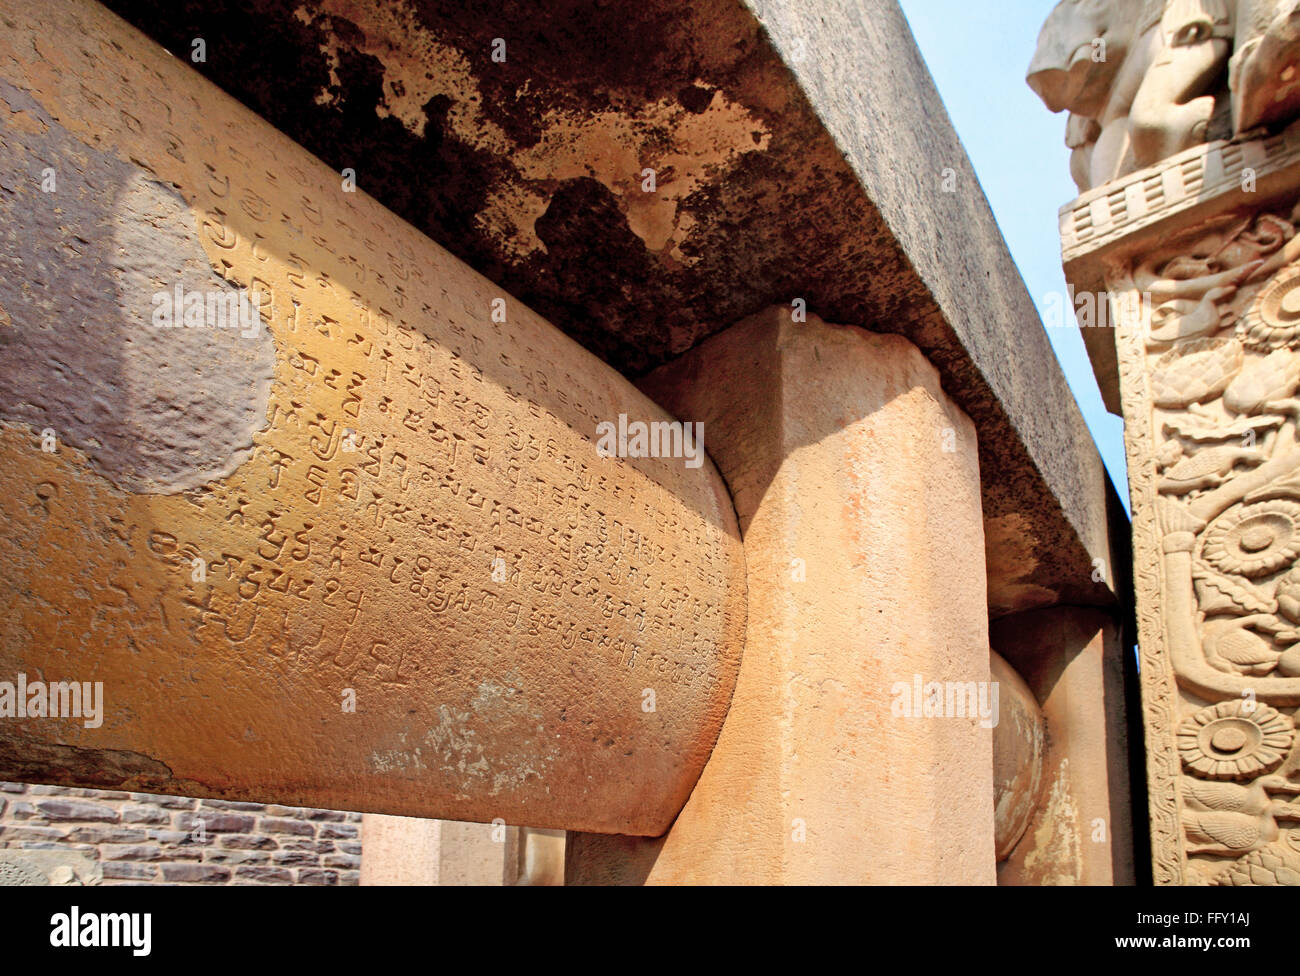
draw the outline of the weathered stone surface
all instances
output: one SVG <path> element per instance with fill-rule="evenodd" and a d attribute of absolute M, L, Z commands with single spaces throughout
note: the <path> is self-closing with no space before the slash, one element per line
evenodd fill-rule
<path fill-rule="evenodd" d="M 229 880 L 231 876 L 231 870 L 227 867 L 215 865 L 193 864 L 165 864 L 161 866 L 163 881 L 168 882 L 203 883 L 224 882 Z M 252 871 L 254 868 L 240 868 L 241 871 Z"/>
<path fill-rule="evenodd" d="M 247 880 L 260 883 L 275 884 L 289 884 L 293 882 L 293 874 L 291 870 L 284 868 L 257 866 L 239 866 L 235 872 L 235 879 L 240 880 Z"/>
<path fill-rule="evenodd" d="M 227 866 L 270 865 L 272 851 L 282 849 L 311 854 L 288 872 L 286 883 L 355 884 L 362 853 L 358 830 L 361 814 L 290 807 L 291 816 L 260 818 L 272 823 L 277 832 L 272 835 L 256 824 L 259 835 L 231 835 L 199 829 L 194 812 L 172 812 L 178 798 L 137 793 L 0 782 L 5 794 L 14 791 L 48 802 L 78 798 L 58 819 L 13 820 L 6 804 L 0 804 L 0 848 L 54 858 L 52 868 L 71 866 L 63 882 L 51 875 L 51 883 L 97 883 L 101 866 L 104 884 L 159 882 L 162 864 L 184 862 Z M 188 799 L 187 805 L 199 805 L 198 817 L 226 816 L 237 806 L 246 814 L 266 809 L 248 802 Z M 171 884 L 217 884 L 242 883 L 239 878 L 199 876 L 198 880 L 167 882 Z M 351 839 L 303 840 L 303 832 L 315 833 L 318 828 Z M 154 824 L 170 824 L 174 817 L 190 829 L 158 829 Z M 104 818 L 105 809 L 115 812 L 125 827 Z M 218 820 L 206 826 L 222 827 Z M 65 863 L 56 859 L 69 854 Z"/>
<path fill-rule="evenodd" d="M 246 812 L 265 812 L 267 808 L 263 804 L 241 801 L 234 801 L 215 799 L 204 799 L 199 804 L 200 810 L 214 809 L 219 810 L 234 810 Z M 338 811 L 314 810 L 307 813 L 324 814 L 341 819 L 346 815 Z"/>
<path fill-rule="evenodd" d="M 115 827 L 107 827 L 100 825 L 78 826 L 66 834 L 66 839 L 71 842 L 93 844 L 131 844 L 146 840 L 148 836 L 145 830 L 122 829 Z"/>
<path fill-rule="evenodd" d="M 204 852 L 203 859 L 205 863 L 224 865 L 265 865 L 269 863 L 270 857 L 269 853 L 258 851 L 238 851 L 215 849 L 210 849 Z M 328 855 L 321 861 L 326 861 L 338 855 Z"/>
<path fill-rule="evenodd" d="M 169 817 L 165 810 L 149 807 L 132 807 L 122 811 L 121 817 L 123 823 L 134 823 L 165 824 L 169 823 Z"/>
<path fill-rule="evenodd" d="M 340 877 L 339 872 L 331 870 L 309 869 L 298 869 L 295 874 L 295 883 L 309 885 L 338 885 Z"/>
<path fill-rule="evenodd" d="M 85 453 L 97 471 L 120 487 L 137 492 L 167 492 L 193 488 L 233 472 L 252 450 L 254 431 L 264 425 L 275 362 L 274 340 L 255 315 L 247 328 L 154 328 L 154 294 L 215 293 L 223 301 L 237 294 L 204 254 L 193 213 L 180 194 L 131 162 L 86 144 L 49 116 L 32 96 L 0 79 L 0 100 L 29 127 L 22 138 L 0 139 L 0 179 L 4 180 L 6 218 L 0 225 L 0 303 L 8 327 L 0 331 L 0 420 L 23 423 Z M 130 355 L 105 355 L 105 333 L 131 338 Z"/>
<path fill-rule="evenodd" d="M 410 886 L 437 884 L 439 880 L 441 821 L 432 819 L 397 817 L 375 814 L 365 814 L 361 823 L 365 839 L 365 855 L 360 868 L 362 885 L 370 886 L 379 885 Z"/>
<path fill-rule="evenodd" d="M 50 882 L 46 875 L 24 855 L 14 852 L 0 852 L 0 886 L 48 886 Z"/>
<path fill-rule="evenodd" d="M 0 850 L 0 885 L 77 886 L 99 885 L 105 875 L 100 865 L 86 855 L 70 850 L 46 851 L 28 849 L 20 851 L 14 850 Z"/>
<path fill-rule="evenodd" d="M 286 866 L 308 867 L 315 865 L 317 861 L 315 852 L 280 849 L 271 853 L 270 859 L 275 865 Z"/>
<path fill-rule="evenodd" d="M 174 824 L 179 831 L 190 833 L 201 830 L 205 833 L 227 833 L 238 834 L 251 832 L 259 821 L 251 816 L 241 815 L 219 814 L 204 811 L 175 815 Z M 309 836 L 312 832 L 309 826 L 288 821 L 293 826 L 288 828 L 296 832 L 305 829 Z"/>
<path fill-rule="evenodd" d="M 159 876 L 159 869 L 157 865 L 126 862 L 110 862 L 102 865 L 102 877 L 111 881 L 156 881 Z"/>
<path fill-rule="evenodd" d="M 310 824 L 302 821 L 263 817 L 258 823 L 259 830 L 268 833 L 281 833 L 309 837 L 314 837 L 316 833 L 315 828 Z M 251 830 L 252 826 L 251 821 L 243 830 Z"/>
<path fill-rule="evenodd" d="M 570 833 L 565 883 L 994 883 L 993 738 L 976 714 L 940 718 L 909 707 L 914 683 L 952 682 L 990 690 L 978 459 L 973 425 L 942 392 L 936 372 L 906 339 L 820 322 L 792 323 L 788 310 L 774 309 L 735 326 L 646 378 L 645 390 L 674 412 L 702 418 L 713 432 L 710 448 L 733 493 L 744 536 L 749 592 L 749 630 L 737 691 L 717 746 L 696 788 L 666 837 L 650 841 Z"/>
<path fill-rule="evenodd" d="M 1130 653 L 1112 616 L 1091 608 L 1056 607 L 1001 618 L 991 624 L 991 643 L 1020 675 L 1040 705 L 1046 736 L 1042 743 L 1042 782 L 1030 822 L 1011 853 L 998 866 L 999 885 L 1127 885 L 1135 883 L 1133 844 L 1134 817 L 1130 793 L 1128 718 L 1124 656 Z M 1002 722 L 1009 720 L 1004 685 Z"/>
<path fill-rule="evenodd" d="M 273 838 L 260 835 L 226 835 L 217 839 L 217 843 L 224 848 L 237 849 L 273 849 L 279 846 Z"/>
<path fill-rule="evenodd" d="M 40 814 L 50 820 L 79 820 L 115 822 L 119 819 L 117 812 L 109 807 L 91 802 L 62 799 L 41 800 L 37 805 Z"/>
<path fill-rule="evenodd" d="M 1012 666 L 994 650 L 990 660 L 991 680 L 998 684 L 999 720 L 993 731 L 993 782 L 995 813 L 995 842 L 997 861 L 1002 862 L 1016 846 L 1039 806 L 1044 779 L 1044 755 L 1046 748 L 1046 733 L 1044 717 L 1032 692 Z"/>
<path fill-rule="evenodd" d="M 520 0 L 467 5 L 461 0 L 108 0 L 110 5 L 173 51 L 187 51 L 196 35 L 221 54 L 194 66 L 335 168 L 356 167 L 361 187 L 630 376 L 640 375 L 749 314 L 799 297 L 824 318 L 904 334 L 938 368 L 944 389 L 977 425 L 983 482 L 991 609 L 997 614 L 1059 601 L 1110 605 L 1124 580 L 1092 580 L 1095 558 L 1113 568 L 1108 521 L 1124 522 L 1121 509 L 1107 510 L 1107 478 L 1028 295 L 896 3 L 849 0 L 647 0 L 634 5 Z M 504 61 L 492 58 L 496 37 L 505 41 Z M 657 174 L 654 192 L 644 190 L 647 168 Z"/>
<path fill-rule="evenodd" d="M 18 174 L 24 211 L 42 206 L 88 213 L 86 227 L 129 243 L 161 224 L 190 275 L 261 293 L 260 321 L 276 350 L 272 383 L 257 399 L 252 435 L 241 412 L 232 446 L 253 439 L 246 457 L 229 471 L 168 441 L 162 467 L 113 461 L 106 452 L 126 421 L 104 397 L 89 396 L 74 420 L 41 415 L 0 423 L 0 512 L 9 528 L 0 544 L 0 681 L 22 673 L 104 683 L 103 726 L 39 718 L 0 725 L 0 774 L 17 778 L 211 796 L 650 834 L 662 832 L 682 805 L 712 746 L 731 695 L 744 625 L 743 561 L 730 501 L 711 464 L 687 468 L 682 459 L 598 457 L 595 424 L 614 419 L 670 420 L 613 371 L 406 225 L 99 6 L 64 0 L 9 5 L 0 42 L 5 158 L 32 162 Z M 39 344 L 61 306 L 49 290 L 58 277 L 27 262 L 19 241 L 6 239 L 7 340 L 52 353 L 51 371 L 80 371 L 95 390 L 113 370 L 133 370 L 155 334 L 128 312 L 94 322 L 96 369 L 80 370 L 82 350 Z M 203 439 L 203 399 L 170 389 L 131 386 L 132 394 Z M 177 279 L 171 263 L 137 270 L 111 264 L 104 272 L 137 310 L 155 283 Z M 55 151 L 62 189 L 33 195 L 38 157 Z M 28 216 L 6 224 L 55 235 L 50 221 Z M 50 423 L 58 436 L 51 454 L 32 423 Z M 656 712 L 641 709 L 646 685 L 660 689 Z M 75 250 L 51 249 L 50 262 L 74 262 Z M 154 202 L 127 205 L 144 186 Z M 228 375 L 252 376 L 231 360 Z"/>

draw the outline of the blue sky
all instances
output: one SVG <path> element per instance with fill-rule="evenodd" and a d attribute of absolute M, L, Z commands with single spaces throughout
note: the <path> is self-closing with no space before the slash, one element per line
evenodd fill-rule
<path fill-rule="evenodd" d="M 1041 314 L 1048 295 L 1065 293 L 1057 225 L 1057 209 L 1078 194 L 1068 171 L 1068 152 L 1064 145 L 1065 114 L 1051 115 L 1024 82 L 1025 70 L 1033 54 L 1038 32 L 1056 0 L 900 0 L 917 42 L 977 174 L 1014 259 Z M 1078 328 L 1050 328 L 1046 332 L 1118 492 L 1127 507 L 1128 495 L 1125 473 L 1121 421 L 1103 406 Z"/>

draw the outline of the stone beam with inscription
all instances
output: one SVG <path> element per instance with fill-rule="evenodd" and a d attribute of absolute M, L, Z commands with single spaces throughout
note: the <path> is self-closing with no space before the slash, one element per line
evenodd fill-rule
<path fill-rule="evenodd" d="M 666 424 L 672 420 L 608 366 L 439 247 L 104 8 L 86 1 L 7 3 L 0 43 L 0 510 L 0 712 L 0 778 L 251 799 L 407 815 L 637 834 L 661 834 L 684 803 L 713 746 L 733 691 L 745 625 L 744 564 L 731 500 L 710 461 L 598 455 L 597 424 L 624 416 Z M 72 703 L 67 681 L 88 692 L 85 719 L 52 716 Z"/>
<path fill-rule="evenodd" d="M 1125 520 L 1036 313 L 896 1 L 660 0 L 606 4 L 504 0 L 468 12 L 460 0 L 107 0 L 108 5 L 179 55 L 204 38 L 209 57 L 193 66 L 334 167 L 355 167 L 365 188 L 385 205 L 520 298 L 624 374 L 638 378 L 753 313 L 799 299 L 823 319 L 906 336 L 939 371 L 943 389 L 977 426 L 982 483 L 989 607 L 994 616 L 1062 602 L 1114 608 L 1128 592 L 1110 545 L 1126 531 Z"/>

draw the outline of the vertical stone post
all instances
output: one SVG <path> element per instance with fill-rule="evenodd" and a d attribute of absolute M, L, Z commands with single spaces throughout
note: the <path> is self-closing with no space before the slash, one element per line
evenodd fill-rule
<path fill-rule="evenodd" d="M 562 842 L 563 832 L 511 826 L 367 814 L 362 818 L 365 841 L 361 878 L 362 885 L 451 886 L 552 885 L 562 883 L 562 848 L 557 854 L 556 841 Z"/>
<path fill-rule="evenodd" d="M 1037 807 L 1020 841 L 998 868 L 1000 885 L 1134 884 L 1133 848 L 1123 654 L 1128 653 L 1115 620 L 1109 613 L 1093 608 L 1063 606 L 1002 617 L 991 625 L 992 646 L 1022 675 L 1039 704 L 1044 718 L 1043 775 Z M 1005 692 L 1002 715 L 1007 716 Z"/>
<path fill-rule="evenodd" d="M 979 716 L 929 717 L 915 694 L 933 682 L 961 682 L 963 692 L 989 688 L 987 608 L 977 448 L 973 424 L 942 392 L 936 372 L 908 340 L 819 321 L 792 322 L 790 309 L 772 309 L 717 335 L 647 378 L 642 388 L 678 418 L 704 422 L 705 447 L 728 482 L 744 537 L 750 615 L 738 686 L 718 744 L 687 804 L 666 837 L 652 840 L 570 833 L 566 883 L 994 883 L 991 732 Z"/>

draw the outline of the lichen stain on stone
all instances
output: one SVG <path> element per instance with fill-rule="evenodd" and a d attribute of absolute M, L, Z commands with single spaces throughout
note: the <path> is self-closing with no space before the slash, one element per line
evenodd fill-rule
<path fill-rule="evenodd" d="M 317 105 L 336 105 L 344 88 L 338 73 L 341 49 L 347 46 L 379 63 L 383 70 L 382 99 L 374 108 L 379 118 L 395 118 L 417 138 L 426 138 L 429 105 L 440 96 L 450 103 L 443 122 L 448 133 L 467 146 L 511 162 L 501 181 L 489 189 L 475 224 L 516 262 L 546 249 L 534 225 L 546 211 L 557 182 L 586 177 L 602 183 L 619 201 L 628 226 L 650 252 L 667 255 L 676 265 L 691 265 L 700 259 L 680 250 L 696 221 L 680 207 L 695 191 L 722 178 L 742 154 L 766 151 L 771 137 L 763 122 L 723 93 L 700 86 L 629 109 L 548 109 L 533 120 L 540 136 L 525 146 L 486 116 L 475 68 L 462 50 L 438 39 L 409 7 L 363 3 L 353 0 L 322 0 L 312 9 L 300 4 L 294 17 L 322 33 L 321 51 L 329 72 L 329 86 L 316 95 Z M 645 169 L 655 170 L 655 189 L 644 189 Z M 527 100 L 527 83 L 515 96 Z"/>
<path fill-rule="evenodd" d="M 543 134 L 536 144 L 515 154 L 514 162 L 523 177 L 539 184 L 548 179 L 567 179 L 588 176 L 604 184 L 621 201 L 629 227 L 653 253 L 666 252 L 679 264 L 690 264 L 699 259 L 683 253 L 679 247 L 694 226 L 693 217 L 680 211 L 681 204 L 697 190 L 718 180 L 744 154 L 766 150 L 770 137 L 759 120 L 720 92 L 714 92 L 705 110 L 697 112 L 667 98 L 644 106 L 635 112 L 608 111 L 585 114 L 552 111 L 543 116 Z M 526 238 L 537 239 L 525 212 L 508 215 Z M 646 190 L 646 169 L 654 170 L 655 190 Z"/>
<path fill-rule="evenodd" d="M 1032 575 L 1038 567 L 1038 541 L 1032 533 L 1034 525 L 1033 520 L 1019 513 L 985 519 L 985 545 L 987 573 L 989 585 L 988 600 L 990 607 L 995 607 L 1004 612 L 1026 610 L 1056 602 L 1057 593 L 1037 584 L 1020 581 Z"/>
<path fill-rule="evenodd" d="M 1077 806 L 1069 787 L 1068 759 L 1063 757 L 1033 828 L 1033 844 L 1025 856 L 1024 867 L 1027 875 L 1036 885 L 1073 885 L 1084 873 L 1079 831 Z"/>
<path fill-rule="evenodd" d="M 439 94 L 455 100 L 446 120 L 452 132 L 463 141 L 500 153 L 508 152 L 511 144 L 502 130 L 488 121 L 479 110 L 481 100 L 469 60 L 456 47 L 439 42 L 416 18 L 413 12 L 399 7 L 346 0 L 324 0 L 310 8 L 305 4 L 297 7 L 293 14 L 300 23 L 320 30 L 323 39 L 319 47 L 329 71 L 329 86 L 316 95 L 317 105 L 337 105 L 345 86 L 339 75 L 340 53 L 345 47 L 375 59 L 383 68 L 383 100 L 374 107 L 379 118 L 395 118 L 416 137 L 424 138 L 428 119 L 425 106 Z"/>
<path fill-rule="evenodd" d="M 48 743 L 10 736 L 0 739 L 0 777 L 11 781 L 36 782 L 59 785 L 156 790 L 173 783 L 172 770 L 165 764 L 151 757 L 129 750 L 97 748 L 83 748 L 54 743 Z"/>
<path fill-rule="evenodd" d="M 234 289 L 215 273 L 199 239 L 196 217 L 178 191 L 142 168 L 86 144 L 53 119 L 30 94 L 0 80 L 0 164 L 6 176 L 0 206 L 0 300 L 7 321 L 0 336 L 0 417 L 54 433 L 55 443 L 83 449 L 93 469 L 123 489 L 139 493 L 176 494 L 230 474 L 251 452 L 254 432 L 263 427 L 275 368 L 275 343 L 263 324 L 245 336 L 238 327 L 160 328 L 153 325 L 154 294 L 184 292 L 234 294 Z M 53 192 L 44 192 L 43 178 L 52 169 Z"/>
<path fill-rule="evenodd" d="M 458 710 L 442 704 L 438 710 L 438 721 L 414 745 L 405 731 L 398 732 L 395 746 L 372 752 L 371 765 L 379 773 L 432 770 L 444 776 L 459 797 L 494 796 L 520 789 L 530 777 L 545 781 L 548 770 L 559 753 L 555 745 L 547 746 L 535 741 L 545 728 L 542 714 L 530 708 L 513 675 L 505 675 L 503 684 L 490 680 L 481 682 L 468 710 Z"/>
<path fill-rule="evenodd" d="M 1007 736 L 1000 725 L 995 734 L 995 756 L 997 751 L 1000 731 L 1008 739 L 1020 743 L 1017 754 L 1026 757 L 1027 761 L 1017 767 L 1005 770 L 1000 778 L 996 762 L 994 783 L 995 809 L 995 822 L 999 825 L 1020 825 L 1017 831 L 1008 826 L 1006 845 L 1000 853 L 1004 857 L 1009 855 L 1021 838 L 1037 807 L 1042 789 L 1043 757 L 1046 749 L 1045 726 L 1028 708 L 1011 705 L 1010 694 L 1003 698 L 1001 723 L 1012 723 L 1013 733 Z M 999 680 L 995 670 L 993 677 L 995 681 Z"/>

